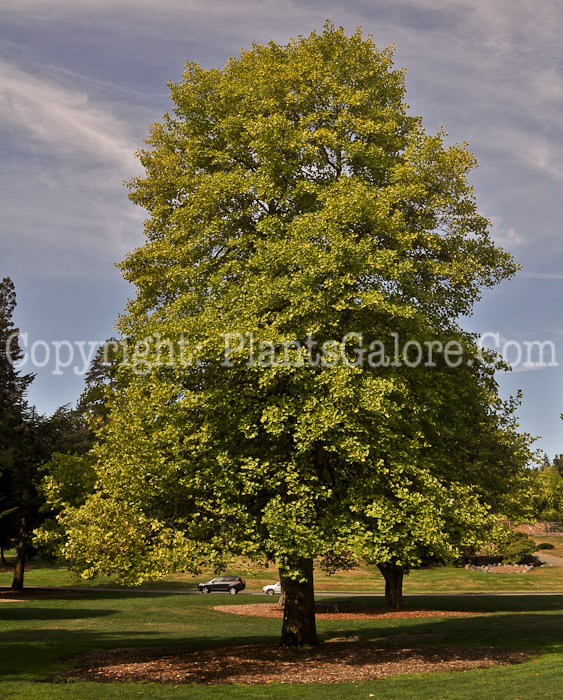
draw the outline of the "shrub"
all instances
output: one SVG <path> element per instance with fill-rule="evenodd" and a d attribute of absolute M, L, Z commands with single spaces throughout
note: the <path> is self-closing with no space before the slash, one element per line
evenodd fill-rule
<path fill-rule="evenodd" d="M 536 550 L 551 550 L 555 549 L 555 546 L 551 543 L 541 543 L 537 545 Z"/>
<path fill-rule="evenodd" d="M 504 563 L 513 564 L 517 564 L 524 563 L 525 559 L 533 554 L 536 550 L 536 546 L 534 541 L 524 533 L 518 532 L 513 532 L 508 543 L 504 546 L 502 551 Z"/>

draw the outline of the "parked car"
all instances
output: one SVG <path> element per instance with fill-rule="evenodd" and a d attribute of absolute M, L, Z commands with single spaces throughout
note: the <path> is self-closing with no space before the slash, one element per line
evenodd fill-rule
<path fill-rule="evenodd" d="M 198 590 L 204 593 L 211 593 L 212 591 L 223 592 L 228 592 L 231 594 L 237 594 L 240 590 L 244 590 L 245 586 L 245 581 L 239 576 L 220 576 L 222 577 L 217 577 L 207 582 L 201 583 L 198 584 Z"/>
<path fill-rule="evenodd" d="M 279 594 L 281 593 L 281 582 L 276 582 L 278 583 L 265 585 L 262 589 L 264 593 L 268 595 Z"/>

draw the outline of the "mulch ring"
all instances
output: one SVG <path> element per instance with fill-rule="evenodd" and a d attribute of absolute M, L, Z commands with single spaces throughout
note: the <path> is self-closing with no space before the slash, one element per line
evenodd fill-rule
<path fill-rule="evenodd" d="M 79 680 L 103 682 L 125 681 L 170 683 L 176 685 L 189 683 L 202 685 L 235 683 L 257 685 L 272 683 L 311 684 L 375 680 L 391 675 L 413 673 L 481 669 L 496 665 L 510 665 L 526 662 L 530 655 L 524 651 L 484 647 L 416 646 L 404 648 L 383 645 L 380 641 L 336 641 L 311 648 L 287 649 L 271 645 L 236 645 L 211 649 L 200 649 L 181 647 L 117 649 L 99 653 L 90 653 L 75 658 L 79 666 L 52 679 L 56 682 Z"/>
<path fill-rule="evenodd" d="M 331 604 L 319 603 L 315 604 L 315 615 L 318 620 L 358 620 L 392 618 L 456 617 L 461 617 L 491 614 L 480 612 L 467 612 L 444 610 L 390 610 L 386 608 L 370 608 L 352 604 L 344 605 L 337 601 Z M 214 607 L 217 611 L 241 615 L 245 615 L 276 618 L 283 619 L 283 608 L 276 604 L 264 603 L 244 605 L 222 605 Z"/>

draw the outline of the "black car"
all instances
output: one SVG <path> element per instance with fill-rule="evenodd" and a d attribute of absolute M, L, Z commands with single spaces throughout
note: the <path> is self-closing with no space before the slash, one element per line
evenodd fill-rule
<path fill-rule="evenodd" d="M 237 594 L 240 590 L 244 590 L 245 586 L 245 581 L 239 576 L 220 576 L 222 577 L 217 577 L 208 582 L 198 584 L 198 589 L 203 593 L 211 593 L 212 591 L 223 592 L 228 592 L 231 594 Z"/>

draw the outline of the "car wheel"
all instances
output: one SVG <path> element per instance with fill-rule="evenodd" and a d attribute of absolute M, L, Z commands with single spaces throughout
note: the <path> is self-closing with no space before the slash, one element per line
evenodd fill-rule
<path fill-rule="evenodd" d="M 267 595 L 271 595 L 270 596 L 274 594 L 274 590 L 270 588 L 266 591 Z"/>
<path fill-rule="evenodd" d="M 204 585 L 201 590 L 203 594 L 210 593 L 210 591 L 209 587 L 205 586 Z"/>
<path fill-rule="evenodd" d="M 232 587 L 229 588 L 229 592 L 232 596 L 233 595 L 238 593 L 238 590 L 236 588 Z"/>

